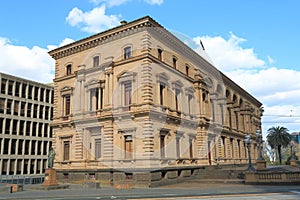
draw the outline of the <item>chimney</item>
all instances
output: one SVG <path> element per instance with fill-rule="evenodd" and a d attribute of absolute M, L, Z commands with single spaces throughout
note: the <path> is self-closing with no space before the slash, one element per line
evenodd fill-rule
<path fill-rule="evenodd" d="M 127 21 L 125 20 L 123 20 L 119 23 L 122 25 L 123 25 L 127 24 Z"/>

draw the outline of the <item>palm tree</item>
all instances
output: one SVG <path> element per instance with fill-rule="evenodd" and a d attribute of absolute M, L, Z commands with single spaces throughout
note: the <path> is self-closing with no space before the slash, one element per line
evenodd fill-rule
<path fill-rule="evenodd" d="M 267 141 L 270 146 L 272 149 L 276 149 L 278 153 L 280 165 L 282 163 L 281 148 L 282 147 L 287 147 L 289 144 L 291 140 L 291 135 L 287 132 L 289 131 L 287 128 L 278 126 L 276 127 L 272 127 L 268 129 Z"/>

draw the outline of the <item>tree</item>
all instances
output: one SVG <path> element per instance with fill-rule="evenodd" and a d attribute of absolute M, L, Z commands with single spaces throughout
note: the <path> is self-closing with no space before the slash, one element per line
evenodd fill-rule
<path fill-rule="evenodd" d="M 291 135 L 287 132 L 289 131 L 287 128 L 278 126 L 276 127 L 272 127 L 268 129 L 267 141 L 270 146 L 272 149 L 276 149 L 278 153 L 279 159 L 280 164 L 282 164 L 282 160 L 281 149 L 283 147 L 287 147 L 289 144 L 291 140 Z"/>

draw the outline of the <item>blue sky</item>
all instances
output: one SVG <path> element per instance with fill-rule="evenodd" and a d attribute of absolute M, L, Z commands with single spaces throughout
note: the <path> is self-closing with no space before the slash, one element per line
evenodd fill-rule
<path fill-rule="evenodd" d="M 207 53 L 218 68 L 242 87 L 248 91 L 263 103 L 266 111 L 263 120 L 264 133 L 270 127 L 276 125 L 284 126 L 293 131 L 300 131 L 300 84 L 298 80 L 300 76 L 300 65 L 299 61 L 300 53 L 300 1 L 296 0 L 277 1 L 271 0 L 188 0 L 184 1 L 166 0 L 55 0 L 48 1 L 32 0 L 3 0 L 0 7 L 0 52 L 1 56 L 0 63 L 1 72 L 7 73 L 43 82 L 48 82 L 52 81 L 54 63 L 47 53 L 49 50 L 72 41 L 80 39 L 115 26 L 122 20 L 131 21 L 144 16 L 149 15 L 166 28 L 174 32 L 179 32 L 194 41 L 202 40 Z"/>

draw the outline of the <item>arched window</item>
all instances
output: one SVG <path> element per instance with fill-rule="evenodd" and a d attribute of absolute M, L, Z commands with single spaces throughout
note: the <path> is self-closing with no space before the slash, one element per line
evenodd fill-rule
<path fill-rule="evenodd" d="M 161 62 L 162 60 L 162 51 L 163 53 L 162 49 L 158 49 L 158 58 Z"/>
<path fill-rule="evenodd" d="M 173 57 L 173 68 L 176 69 L 177 67 L 177 58 L 175 57 Z"/>

